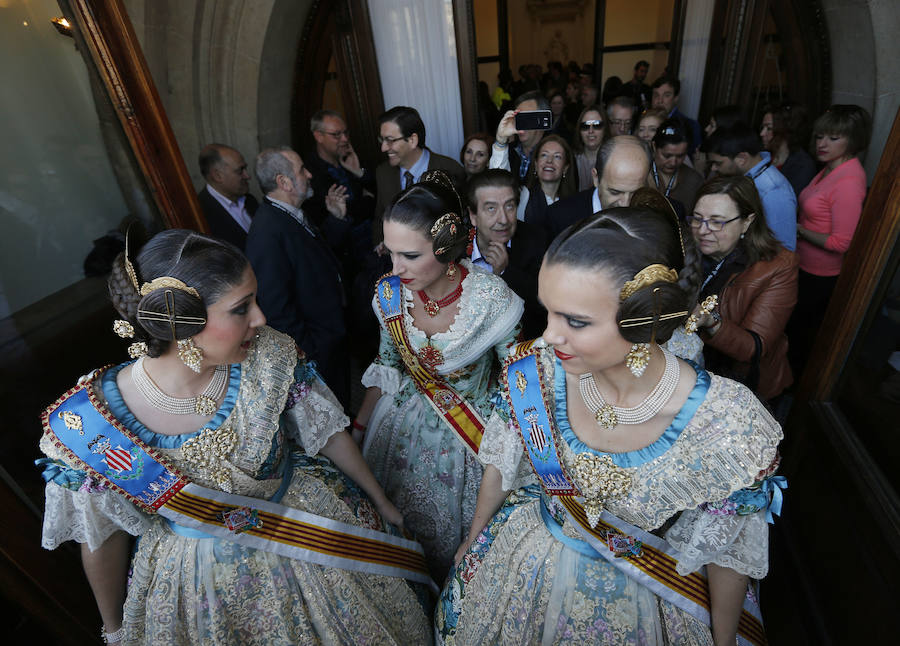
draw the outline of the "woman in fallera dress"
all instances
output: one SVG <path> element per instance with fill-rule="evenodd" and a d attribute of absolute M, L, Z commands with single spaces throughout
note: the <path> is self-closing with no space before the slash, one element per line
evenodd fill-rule
<path fill-rule="evenodd" d="M 391 500 L 403 513 L 405 525 L 424 546 L 434 578 L 440 583 L 452 564 L 453 554 L 471 524 L 482 468 L 477 458 L 484 421 L 489 417 L 499 358 L 503 360 L 514 342 L 523 308 L 522 300 L 508 288 L 502 278 L 473 267 L 466 255 L 470 231 L 460 199 L 445 174 L 433 170 L 396 198 L 384 216 L 385 243 L 393 264 L 392 274 L 377 283 L 373 306 L 382 325 L 379 355 L 362 376 L 367 393 L 354 424 L 354 437 L 364 434 L 364 457 Z"/>
<path fill-rule="evenodd" d="M 416 547 L 387 522 L 402 523 L 400 512 L 388 501 L 345 428 L 349 422 L 335 398 L 289 337 L 267 327 L 255 299 L 256 279 L 246 258 L 234 246 L 191 231 L 167 230 L 151 239 L 132 263 L 125 252 L 116 259 L 109 282 L 110 296 L 122 319 L 114 323 L 116 333 L 133 341 L 128 353 L 137 360 L 93 372 L 45 411 L 41 463 L 47 483 L 42 545 L 49 550 L 70 539 L 80 543 L 84 567 L 103 621 L 103 640 L 111 644 L 249 645 L 430 643 L 431 624 L 420 602 L 427 594 L 389 564 L 374 567 L 359 554 L 397 548 L 415 560 Z M 424 558 L 419 546 L 418 581 L 428 581 Z M 132 557 L 130 536 L 140 537 Z"/>
<path fill-rule="evenodd" d="M 686 317 L 698 289 L 697 255 L 672 215 L 634 206 L 609 209 L 565 230 L 549 248 L 539 277 L 539 295 L 549 314 L 542 341 L 518 345 L 501 370 L 503 404 L 498 404 L 488 423 L 480 454 L 485 470 L 471 531 L 459 550 L 435 615 L 438 643 L 472 646 L 483 644 L 735 644 L 736 634 L 758 640 L 763 630 L 748 593 L 748 581 L 766 576 L 768 553 L 766 511 L 774 482 L 769 477 L 782 434 L 779 426 L 747 388 L 681 361 L 659 346 Z"/>

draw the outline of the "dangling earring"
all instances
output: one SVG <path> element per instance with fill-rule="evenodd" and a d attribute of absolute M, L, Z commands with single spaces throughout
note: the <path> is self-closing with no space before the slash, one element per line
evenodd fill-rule
<path fill-rule="evenodd" d="M 625 357 L 625 364 L 636 378 L 640 378 L 644 373 L 649 363 L 651 354 L 649 343 L 634 343 Z"/>
<path fill-rule="evenodd" d="M 745 237 L 745 233 L 742 232 L 740 236 L 740 240 L 741 239 L 743 240 Z"/>
<path fill-rule="evenodd" d="M 136 359 L 147 354 L 148 352 L 148 347 L 145 342 L 141 341 L 130 344 L 127 350 L 130 357 Z"/>
<path fill-rule="evenodd" d="M 457 274 L 457 268 L 455 262 L 451 261 L 448 265 L 446 272 L 446 276 L 451 279 L 455 278 Z"/>
<path fill-rule="evenodd" d="M 185 339 L 177 341 L 178 355 L 182 362 L 190 369 L 197 373 L 201 372 L 201 364 L 203 357 L 202 350 L 194 344 L 192 336 Z"/>

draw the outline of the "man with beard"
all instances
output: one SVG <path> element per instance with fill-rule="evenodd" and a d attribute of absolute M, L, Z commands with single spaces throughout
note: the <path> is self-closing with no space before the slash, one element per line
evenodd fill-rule
<path fill-rule="evenodd" d="M 256 213 L 247 238 L 246 254 L 257 277 L 258 286 L 256 299 L 270 326 L 291 336 L 308 357 L 316 361 L 323 379 L 345 407 L 349 405 L 349 361 L 346 347 L 345 294 L 340 275 L 340 264 L 322 235 L 300 207 L 310 194 L 310 174 L 299 155 L 288 147 L 264 149 L 256 158 L 256 175 L 265 198 Z M 330 215 L 339 218 L 346 217 L 346 193 L 333 186 L 324 200 Z"/>

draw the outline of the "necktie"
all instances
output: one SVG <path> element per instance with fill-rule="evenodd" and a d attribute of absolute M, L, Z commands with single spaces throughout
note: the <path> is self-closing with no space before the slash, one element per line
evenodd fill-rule
<path fill-rule="evenodd" d="M 408 171 L 407 170 L 404 174 L 405 182 L 404 189 L 406 189 L 413 185 L 414 181 L 412 180 L 414 179 L 412 173 Z"/>

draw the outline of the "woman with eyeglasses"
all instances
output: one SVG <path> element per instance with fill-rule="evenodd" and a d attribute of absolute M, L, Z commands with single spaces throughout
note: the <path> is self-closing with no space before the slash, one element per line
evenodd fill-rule
<path fill-rule="evenodd" d="M 745 176 L 722 176 L 710 180 L 699 189 L 692 215 L 687 218 L 695 241 L 702 255 L 703 278 L 696 308 L 688 324 L 695 324 L 704 343 L 704 366 L 711 371 L 740 381 L 756 392 L 763 402 L 780 395 L 793 381 L 791 369 L 787 360 L 788 340 L 784 330 L 797 301 L 798 269 L 796 255 L 779 244 L 766 224 L 759 195 L 752 180 Z M 714 294 L 717 298 L 717 306 L 702 308 L 703 301 Z"/>
<path fill-rule="evenodd" d="M 696 193 L 703 182 L 703 177 L 696 171 L 685 164 L 689 143 L 687 134 L 679 120 L 670 119 L 663 122 L 657 130 L 651 142 L 653 156 L 650 173 L 648 177 L 648 186 L 655 188 L 666 197 L 679 201 L 684 207 L 686 213 L 690 213 L 693 207 Z"/>
<path fill-rule="evenodd" d="M 596 105 L 591 105 L 583 110 L 578 119 L 578 133 L 573 141 L 578 177 L 578 191 L 594 188 L 591 172 L 595 165 L 597 154 L 602 145 L 609 137 L 609 130 L 602 109 Z"/>

